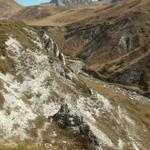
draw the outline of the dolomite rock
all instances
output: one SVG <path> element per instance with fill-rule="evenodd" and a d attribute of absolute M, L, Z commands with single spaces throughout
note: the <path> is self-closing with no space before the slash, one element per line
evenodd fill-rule
<path fill-rule="evenodd" d="M 131 35 L 127 36 L 122 36 L 120 39 L 118 45 L 121 52 L 122 50 L 126 52 L 130 51 L 138 47 L 139 40 L 138 36 L 134 36 Z"/>
<path fill-rule="evenodd" d="M 87 87 L 89 92 L 91 96 L 96 97 L 97 97 L 97 93 L 92 89 L 89 87 Z"/>
<path fill-rule="evenodd" d="M 42 43 L 44 46 L 48 43 L 50 39 L 48 35 L 44 32 L 42 36 Z"/>
<path fill-rule="evenodd" d="M 54 44 L 55 44 L 53 40 L 50 38 L 49 46 L 50 50 L 53 50 L 54 48 Z"/>
<path fill-rule="evenodd" d="M 58 58 L 62 61 L 64 66 L 66 65 L 66 62 L 65 57 L 63 53 L 60 53 L 58 46 L 47 34 L 47 33 L 43 31 L 42 40 L 42 44 L 44 49 L 47 51 L 48 55 L 52 55 L 56 57 L 57 58 Z"/>
<path fill-rule="evenodd" d="M 66 65 L 66 62 L 65 57 L 63 53 L 60 53 L 59 55 L 59 59 L 62 61 L 64 66 Z"/>
<path fill-rule="evenodd" d="M 66 72 L 66 76 L 65 74 L 66 79 L 73 81 L 73 79 L 76 79 L 77 81 L 77 77 L 73 72 L 70 71 Z"/>
<path fill-rule="evenodd" d="M 54 45 L 54 51 L 53 49 L 54 53 L 54 56 L 58 58 L 60 53 L 59 48 L 58 50 L 58 46 L 55 42 Z"/>
<path fill-rule="evenodd" d="M 71 114 L 71 113 L 70 109 L 69 109 L 67 104 L 63 104 L 65 105 L 62 105 L 60 109 L 56 114 L 51 117 L 51 116 L 47 119 L 50 120 L 51 120 L 52 117 L 52 121 L 60 123 L 63 127 L 64 129 L 67 128 L 77 128 L 79 130 L 80 134 L 85 136 L 89 140 L 91 144 L 95 146 L 99 146 L 99 142 L 98 139 L 93 133 L 90 129 L 90 126 L 85 122 L 84 121 L 83 117 L 79 116 L 75 114 Z"/>
<path fill-rule="evenodd" d="M 66 73 L 63 67 L 59 64 L 53 64 L 53 67 L 54 69 L 60 76 L 65 77 L 66 77 Z"/>
<path fill-rule="evenodd" d="M 120 49 L 123 48 L 123 50 L 127 50 L 128 48 L 127 42 L 127 38 L 128 37 L 122 36 L 119 42 L 119 47 Z"/>
<path fill-rule="evenodd" d="M 52 39 L 45 33 L 44 33 L 42 37 L 42 44 L 44 49 L 47 50 L 48 53 L 54 54 L 54 50 L 53 52 L 54 48 L 54 43 Z"/>
<path fill-rule="evenodd" d="M 85 42 L 85 44 L 86 44 L 93 39 L 94 35 L 94 31 L 88 30 L 90 31 L 82 31 L 81 33 L 83 38 Z"/>
<path fill-rule="evenodd" d="M 66 79 L 72 81 L 75 79 L 76 80 L 77 80 L 77 76 L 70 70 L 65 68 L 65 70 L 62 65 L 56 63 L 52 63 L 54 64 L 52 65 L 54 70 L 61 76 L 66 80 Z"/>

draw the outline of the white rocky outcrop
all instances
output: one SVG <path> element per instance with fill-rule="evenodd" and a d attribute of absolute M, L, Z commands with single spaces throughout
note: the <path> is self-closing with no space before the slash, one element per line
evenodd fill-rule
<path fill-rule="evenodd" d="M 59 59 L 62 61 L 64 66 L 66 65 L 65 55 L 62 53 L 59 54 Z"/>
<path fill-rule="evenodd" d="M 23 141 L 31 138 L 29 133 L 26 131 L 31 128 L 30 122 L 35 120 L 39 115 L 47 118 L 57 113 L 60 107 L 61 103 L 67 103 L 72 111 L 75 112 L 77 111 L 79 116 L 85 117 L 85 124 L 87 121 L 92 119 L 92 114 L 95 110 L 92 105 L 93 102 L 91 100 L 91 106 L 90 104 L 87 112 L 86 107 L 86 102 L 87 98 L 85 97 L 79 92 L 71 81 L 67 81 L 64 77 L 60 78 L 61 71 L 50 65 L 48 56 L 41 51 L 41 52 L 34 50 L 34 52 L 29 49 L 25 49 L 19 41 L 11 36 L 10 35 L 8 39 L 5 43 L 8 51 L 8 56 L 13 58 L 16 63 L 15 68 L 18 74 L 20 74 L 23 78 L 21 82 L 17 81 L 16 76 L 9 73 L 6 74 L 0 73 L 0 79 L 3 84 L 3 88 L 1 92 L 5 100 L 2 111 L 0 109 L 0 124 L 1 124 L 0 128 L 2 131 L 2 135 L 3 137 L 0 142 L 5 144 L 6 140 L 10 142 L 14 142 L 15 137 L 20 137 L 19 140 Z M 39 135 L 38 139 L 42 139 L 42 135 L 40 130 L 46 130 L 44 125 L 39 131 Z M 68 88 L 67 92 L 63 87 L 63 83 Z M 70 93 L 70 88 L 76 92 L 74 93 Z M 91 129 L 90 136 L 94 136 Z M 108 144 L 106 140 L 103 145 Z M 88 98 L 88 103 L 90 103 L 90 98 Z M 104 103 L 99 98 L 100 103 Z M 65 72 L 63 69 L 64 75 L 65 77 Z M 64 101 L 60 101 L 62 98 Z M 15 129 L 14 126 L 18 126 Z M 53 64 L 57 64 L 56 62 Z M 63 66 L 59 65 L 63 68 Z M 55 93 L 53 97 L 53 93 Z"/>
<path fill-rule="evenodd" d="M 58 122 L 65 128 L 77 128 L 78 131 L 79 129 L 80 134 L 86 137 L 93 146 L 93 148 L 94 150 L 96 146 L 100 146 L 99 140 L 90 128 L 90 127 L 85 121 L 84 123 L 84 118 L 80 116 L 79 116 L 76 114 L 72 114 L 70 109 L 69 111 L 69 109 L 67 104 L 63 104 L 65 105 L 62 105 L 60 109 L 56 114 L 51 117 L 50 115 L 49 119 L 50 121 L 52 117 L 52 121 L 57 122 Z"/>
<path fill-rule="evenodd" d="M 57 57 L 58 58 L 60 54 L 60 52 L 57 44 L 55 42 L 54 45 L 54 53 L 55 57 Z"/>
<path fill-rule="evenodd" d="M 44 32 L 41 38 L 43 44 L 43 48 L 47 50 L 48 54 L 51 55 L 55 56 L 55 57 L 60 59 L 65 67 L 66 63 L 66 62 L 64 54 L 61 52 L 60 51 L 58 46 L 56 42 L 55 42 L 49 37 L 47 33 L 43 31 Z"/>
<path fill-rule="evenodd" d="M 118 43 L 119 48 L 120 52 L 131 52 L 129 51 L 133 50 L 137 48 L 139 43 L 139 37 L 138 36 L 128 35 L 125 35 L 121 36 L 121 37 Z"/>

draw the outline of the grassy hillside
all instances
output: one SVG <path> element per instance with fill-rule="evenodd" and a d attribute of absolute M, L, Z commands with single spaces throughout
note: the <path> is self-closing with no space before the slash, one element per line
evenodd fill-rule
<path fill-rule="evenodd" d="M 16 0 L 10 0 L 4 1 L 6 0 L 0 0 L 0 16 L 1 18 L 5 18 L 9 17 L 18 11 L 23 7 L 14 1 Z"/>
<path fill-rule="evenodd" d="M 43 5 L 45 4 L 37 6 L 32 6 L 26 7 L 22 9 L 16 14 L 12 17 L 15 19 L 19 19 L 31 25 L 35 23 L 36 21 L 41 20 L 44 18 L 52 16 L 58 13 L 60 13 L 66 10 L 68 8 L 56 6 L 51 4 L 52 5 L 48 4 Z"/>
<path fill-rule="evenodd" d="M 18 147 L 14 147 L 14 148 L 10 146 L 0 146 L 0 150 L 42 150 L 42 148 L 25 148 L 22 146 Z"/>
<path fill-rule="evenodd" d="M 6 56 L 7 59 L 0 59 L 0 70 L 4 73 L 8 72 L 15 73 L 14 66 L 14 62 L 12 58 L 8 57 L 7 58 L 7 53 L 5 49 L 6 45 L 5 44 L 6 39 L 7 41 L 8 35 L 8 34 L 12 34 L 18 39 L 21 41 L 26 48 L 27 44 L 29 48 L 34 49 L 38 48 L 36 44 L 29 39 L 30 37 L 30 35 L 26 32 L 24 28 L 28 28 L 23 22 L 19 22 L 13 21 L 9 20 L 11 21 L 1 21 L 0 24 L 0 55 L 4 57 Z"/>
<path fill-rule="evenodd" d="M 65 25 L 80 21 L 91 16 L 93 16 L 97 14 L 97 10 L 98 12 L 101 11 L 103 9 L 108 7 L 107 4 L 103 4 L 99 3 L 97 4 L 93 4 L 87 5 L 89 4 L 83 5 L 69 7 L 65 6 L 56 6 L 51 4 L 43 5 L 36 6 L 30 7 L 25 8 L 13 17 L 19 19 L 20 19 L 24 21 L 28 24 L 30 25 L 43 26 L 65 26 Z"/>

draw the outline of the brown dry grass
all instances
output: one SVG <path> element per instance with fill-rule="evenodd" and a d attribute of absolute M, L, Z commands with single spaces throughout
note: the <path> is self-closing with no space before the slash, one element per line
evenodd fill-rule
<path fill-rule="evenodd" d="M 143 7 L 147 7 L 149 4 L 149 2 L 145 0 L 137 0 L 136 2 L 132 2 L 127 4 L 119 5 L 113 6 L 115 5 L 99 3 L 93 4 L 80 5 L 72 7 L 57 7 L 52 5 L 38 6 L 37 7 L 39 7 L 43 10 L 40 12 L 44 14 L 45 10 L 46 11 L 50 13 L 40 18 L 35 18 L 37 17 L 33 14 L 31 18 L 30 19 L 29 13 L 32 14 L 32 11 L 33 13 L 36 8 L 36 7 L 33 7 L 22 10 L 22 13 L 15 16 L 14 17 L 18 18 L 25 21 L 27 24 L 37 26 L 57 26 L 57 27 L 61 26 L 65 26 L 71 24 L 78 23 L 82 23 L 83 25 L 86 20 L 90 21 L 88 23 L 92 22 L 94 19 L 96 22 L 103 21 L 101 22 L 108 20 L 106 19 L 111 19 L 115 18 L 119 19 L 119 17 L 121 17 L 126 14 L 129 14 L 137 9 L 141 9 Z M 27 9 L 31 9 L 29 10 L 27 12 Z M 24 15 L 21 14 L 25 13 L 24 14 Z M 38 11 L 37 14 L 39 13 Z"/>
<path fill-rule="evenodd" d="M 27 148 L 24 146 L 15 146 L 17 147 L 11 146 L 13 147 L 10 146 L 0 145 L 0 150 L 44 150 L 44 148 L 40 147 L 42 148 L 35 147 Z"/>
<path fill-rule="evenodd" d="M 130 118 L 133 119 L 136 124 L 136 128 L 135 128 L 137 135 L 139 135 L 142 140 L 143 138 L 143 145 L 146 145 L 144 146 L 148 147 L 150 146 L 149 143 L 150 136 L 149 132 L 145 132 L 144 131 L 143 126 L 149 131 L 150 129 L 150 112 L 149 105 L 143 103 L 139 101 L 130 99 L 130 97 L 123 95 L 117 92 L 113 92 L 111 89 L 104 87 L 103 86 L 88 79 L 80 77 L 82 78 L 79 79 L 81 79 L 90 87 L 106 97 L 114 107 L 120 106 L 120 107 L 125 109 L 127 112 Z M 108 133 L 108 136 L 115 142 L 118 135 L 118 133 L 112 129 L 112 126 L 108 123 L 106 119 L 99 117 L 97 119 L 99 128 L 100 126 L 104 131 L 104 132 Z M 126 135 L 121 135 L 124 136 Z"/>
<path fill-rule="evenodd" d="M 23 7 L 17 3 L 13 0 L 9 0 L 5 1 L 6 0 L 0 0 L 0 17 L 6 17 L 12 15 L 17 12 Z M 5 12 L 6 10 L 6 14 Z"/>
<path fill-rule="evenodd" d="M 1 110 L 5 101 L 5 99 L 1 92 L 0 93 L 0 108 Z"/>
<path fill-rule="evenodd" d="M 3 56 L 4 58 L 5 59 L 0 59 L 0 71 L 3 73 L 12 72 L 10 73 L 15 73 L 15 60 L 12 58 L 8 56 L 5 43 L 8 39 L 10 35 L 14 35 L 12 36 L 19 41 L 21 41 L 20 42 L 24 48 L 29 48 L 33 50 L 38 49 L 38 46 L 30 40 L 29 39 L 28 37 L 31 36 L 23 29 L 24 27 L 28 28 L 24 23 L 11 20 L 6 20 L 8 21 L 0 21 L 0 56 Z M 18 75 L 18 80 L 22 81 L 21 80 L 21 76 L 19 77 Z"/>
<path fill-rule="evenodd" d="M 30 20 L 30 18 L 24 16 L 20 17 L 18 13 L 18 16 L 14 16 L 25 21 L 27 24 L 37 26 L 64 26 L 68 24 L 71 24 L 75 22 L 78 22 L 85 19 L 96 15 L 97 13 L 97 11 L 101 11 L 109 6 L 107 5 L 105 5 L 100 3 L 100 4 L 82 5 L 77 6 L 69 8 L 67 6 L 66 8 L 60 7 L 56 7 L 52 5 L 53 6 L 46 6 L 50 8 L 51 15 L 43 17 L 40 19 L 32 18 L 32 20 Z M 43 11 L 45 11 L 44 9 L 44 5 L 43 7 Z"/>
<path fill-rule="evenodd" d="M 123 107 L 127 110 L 132 111 L 130 112 L 135 113 L 136 116 L 139 116 L 137 117 L 133 117 L 135 118 L 139 118 L 141 122 L 145 122 L 149 127 L 150 125 L 150 121 L 148 116 L 150 115 L 149 105 L 144 104 L 138 101 L 132 100 L 128 97 L 116 92 L 114 92 L 110 89 L 102 86 L 97 83 L 94 82 L 88 79 L 82 78 L 82 79 L 84 82 L 95 90 L 99 92 L 99 93 L 103 95 L 107 98 L 113 103 L 111 104 L 118 104 Z"/>

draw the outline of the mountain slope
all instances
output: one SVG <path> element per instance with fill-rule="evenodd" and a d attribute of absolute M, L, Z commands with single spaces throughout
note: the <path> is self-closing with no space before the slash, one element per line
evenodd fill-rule
<path fill-rule="evenodd" d="M 49 26 L 49 33 L 58 43 L 62 51 L 67 55 L 74 57 L 80 57 L 86 64 L 84 70 L 92 74 L 97 78 L 120 84 L 120 86 L 134 90 L 142 94 L 149 96 L 150 90 L 150 79 L 149 72 L 150 74 L 149 59 L 149 46 L 150 40 L 149 35 L 150 31 L 149 24 L 150 15 L 149 14 L 149 10 L 150 2 L 145 0 L 136 0 L 120 4 L 106 4 L 100 3 L 70 8 L 60 13 L 32 21 L 25 21 L 29 24 L 35 26 Z"/>
<path fill-rule="evenodd" d="M 0 18 L 5 18 L 5 19 L 10 16 L 12 15 L 18 11 L 23 7 L 21 6 L 13 0 L 6 0 L 8 1 L 4 0 L 0 0 Z"/>
<path fill-rule="evenodd" d="M 129 9 L 126 14 L 123 12 L 119 17 L 110 19 L 101 24 L 100 30 L 95 34 L 93 39 L 85 45 L 81 52 L 79 56 L 86 59 L 87 65 L 87 70 L 91 69 L 96 71 L 98 76 L 101 78 L 108 79 L 112 81 L 131 86 L 139 87 L 140 89 L 144 90 L 146 94 L 150 93 L 150 87 L 149 83 L 150 79 L 149 73 L 150 73 L 149 61 L 150 55 L 150 39 L 147 35 L 150 33 L 149 22 L 150 15 L 149 14 L 149 9 L 150 3 L 145 1 L 141 1 L 135 5 L 135 2 L 132 3 L 126 6 L 128 7 L 123 6 L 124 9 Z"/>
<path fill-rule="evenodd" d="M 22 10 L 12 17 L 15 19 L 18 19 L 23 21 L 29 25 L 34 26 L 65 26 L 68 24 L 79 22 L 87 18 L 94 16 L 99 12 L 108 7 L 109 7 L 109 4 L 105 4 L 101 3 L 95 4 L 88 4 L 77 6 L 67 7 L 66 5 L 65 7 L 52 5 L 50 4 L 36 6 L 32 7 L 28 7 Z M 45 12 L 47 9 L 47 15 L 43 15 L 41 14 L 45 14 Z M 37 17 L 35 16 L 39 16 L 40 17 Z M 30 15 L 31 14 L 33 15 Z M 37 15 L 38 14 L 40 15 Z"/>
<path fill-rule="evenodd" d="M 128 2 L 128 0 L 53 0 L 49 3 L 55 4 L 59 6 L 71 6 L 75 5 L 86 4 L 96 2 L 112 3 L 121 2 Z"/>
<path fill-rule="evenodd" d="M 127 1 L 124 3 L 119 3 L 113 4 L 109 3 L 105 4 L 100 2 L 98 3 L 69 7 L 61 7 L 53 6 L 52 15 L 46 15 L 40 18 L 38 16 L 37 19 L 34 15 L 30 18 L 27 13 L 19 13 L 17 17 L 14 17 L 22 20 L 28 24 L 38 27 L 43 26 L 49 26 L 49 33 L 57 42 L 60 48 L 65 54 L 73 57 L 80 58 L 85 61 L 85 65 L 84 70 L 98 78 L 104 80 L 118 84 L 127 88 L 148 96 L 150 95 L 150 84 L 149 49 L 150 38 L 149 37 L 150 30 L 149 25 L 149 18 L 150 20 L 149 10 L 150 2 L 145 0 L 135 0 L 131 1 Z M 55 11 L 56 7 L 57 9 L 62 11 Z M 33 8 L 28 12 L 32 12 Z M 24 14 L 24 16 L 20 16 L 20 14 Z"/>
<path fill-rule="evenodd" d="M 58 13 L 60 13 L 66 10 L 68 8 L 62 7 L 61 7 L 53 5 L 48 4 L 44 4 L 42 5 L 34 6 L 26 7 L 22 9 L 17 13 L 14 16 L 13 14 L 13 19 L 17 19 L 22 20 L 25 22 L 33 22 L 37 20 L 40 20 L 49 16 L 52 16 Z"/>
<path fill-rule="evenodd" d="M 79 61 L 66 58 L 59 50 L 57 43 L 47 35 L 48 28 L 46 27 L 36 30 L 20 22 L 8 21 L 4 21 L 0 23 L 0 98 L 0 132 L 0 143 L 6 145 L 10 145 L 15 143 L 21 145 L 32 146 L 41 145 L 45 150 L 45 147 L 52 150 L 61 149 L 65 148 L 75 150 L 80 150 L 84 149 L 89 150 L 112 149 L 149 149 L 149 130 L 150 122 L 149 99 L 121 88 L 116 87 L 100 81 L 85 74 L 81 69 L 83 64 Z"/>

